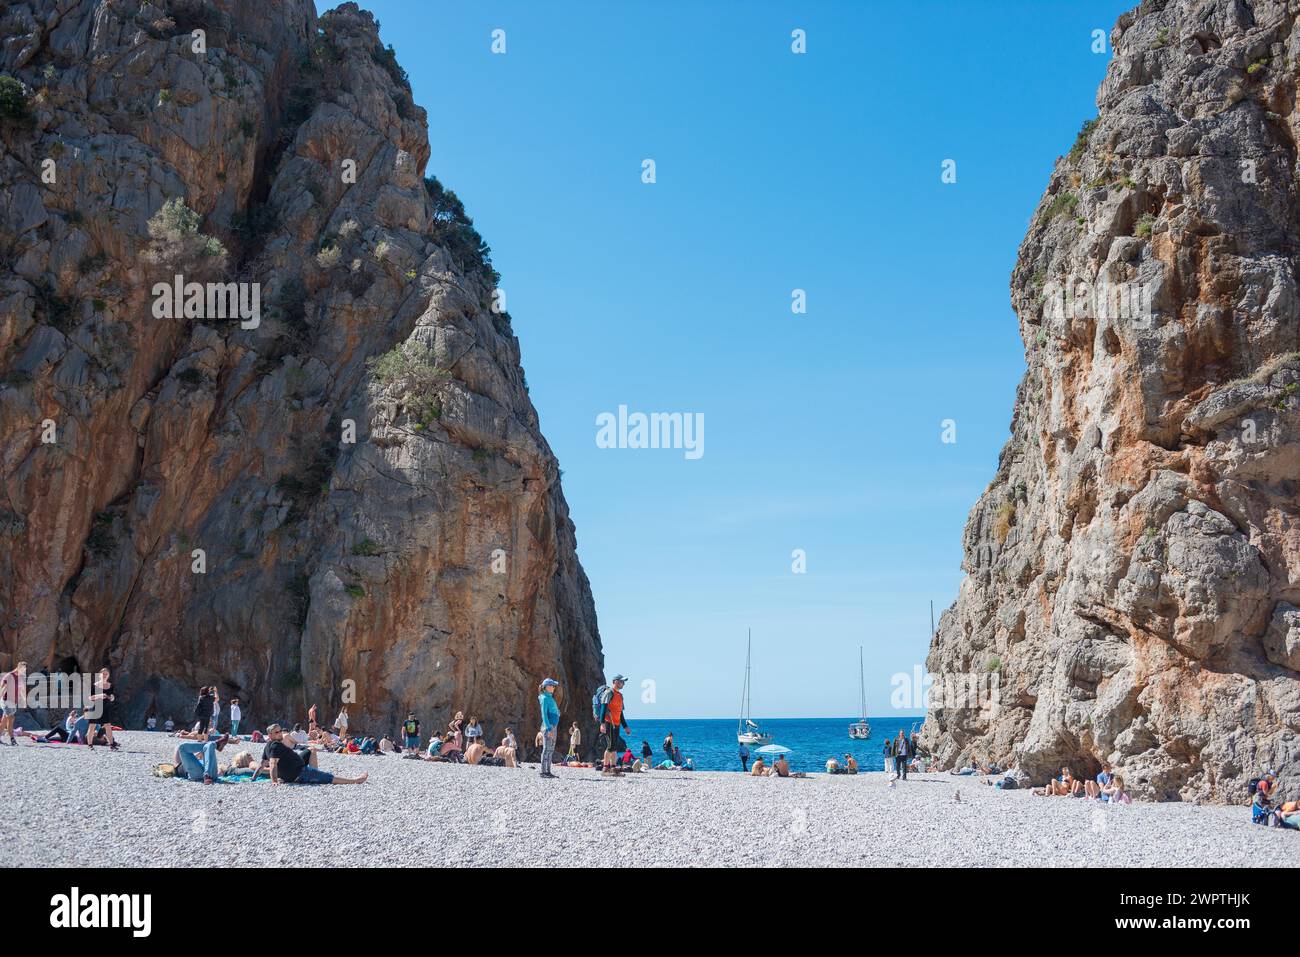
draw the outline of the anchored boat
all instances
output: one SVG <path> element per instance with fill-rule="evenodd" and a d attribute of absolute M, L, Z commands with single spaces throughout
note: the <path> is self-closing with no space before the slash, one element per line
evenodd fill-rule
<path fill-rule="evenodd" d="M 865 740 L 870 737 L 871 729 L 866 717 L 865 686 L 862 653 L 862 649 L 860 645 L 860 720 L 849 725 L 848 732 L 850 739 Z"/>
<path fill-rule="evenodd" d="M 741 717 L 738 723 L 737 739 L 739 744 L 752 745 L 764 745 L 772 742 L 772 735 L 763 732 L 757 722 L 753 721 L 750 716 L 750 687 L 752 644 L 752 628 L 747 641 L 747 653 L 744 685 L 741 708 Z"/>

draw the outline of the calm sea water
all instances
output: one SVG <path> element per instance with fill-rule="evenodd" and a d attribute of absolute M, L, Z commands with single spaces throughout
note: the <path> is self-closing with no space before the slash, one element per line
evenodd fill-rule
<path fill-rule="evenodd" d="M 824 771 L 826 759 L 833 757 L 841 761 L 845 753 L 852 753 L 862 770 L 884 770 L 883 747 L 886 736 L 895 737 L 899 730 L 909 732 L 914 728 L 919 732 L 923 718 L 870 717 L 871 737 L 865 741 L 849 739 L 847 730 L 854 718 L 842 718 L 768 719 L 759 721 L 764 731 L 773 735 L 773 743 L 793 749 L 788 758 L 792 771 Z M 650 743 L 656 764 L 664 759 L 661 745 L 668 732 L 672 730 L 676 745 L 685 757 L 693 758 L 697 770 L 740 770 L 736 719 L 690 719 L 664 720 L 636 719 L 633 715 L 628 718 L 633 732 L 625 736 L 634 753 L 639 756 L 643 740 Z"/>

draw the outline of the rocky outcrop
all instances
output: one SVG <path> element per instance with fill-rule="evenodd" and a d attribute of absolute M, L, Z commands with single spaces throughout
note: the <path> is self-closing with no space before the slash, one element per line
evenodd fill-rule
<path fill-rule="evenodd" d="M 299 720 L 310 702 L 330 713 L 350 696 L 353 726 L 387 731 L 411 707 L 431 726 L 455 707 L 480 714 L 493 734 L 509 723 L 531 744 L 538 681 L 549 674 L 565 683 L 564 720 L 590 719 L 584 696 L 601 680 L 602 658 L 594 609 L 553 456 L 537 425 L 507 312 L 497 310 L 489 255 L 454 195 L 423 175 L 430 152 L 425 115 L 372 17 L 349 2 L 318 19 L 310 0 L 106 0 L 93 4 L 66 1 L 7 4 L 0 67 L 6 81 L 0 185 L 0 375 L 0 597 L 4 656 L 63 671 L 113 667 L 124 721 L 139 722 L 150 709 L 186 719 L 199 684 L 241 697 L 247 721 Z M 261 321 L 222 318 L 210 305 L 178 318 L 159 318 L 160 288 L 180 272 L 186 280 L 258 284 Z"/>
<path fill-rule="evenodd" d="M 923 737 L 947 766 L 970 757 L 1018 762 L 1030 777 L 1043 779 L 1064 764 L 1085 775 L 1109 760 L 1135 793 L 1154 799 L 1240 800 L 1253 773 L 1300 767 L 1300 306 L 1296 278 L 1300 255 L 1300 186 L 1297 182 L 1299 23 L 1285 3 L 1268 0 L 1173 0 L 1146 3 L 1121 17 L 1111 36 L 1114 56 L 1098 95 L 1099 115 L 1057 165 L 1022 246 L 1010 286 L 1028 363 L 996 477 L 970 515 L 964 538 L 966 579 L 934 638 L 927 665 L 935 675 L 996 674 L 998 702 L 947 701 L 930 712 Z"/>

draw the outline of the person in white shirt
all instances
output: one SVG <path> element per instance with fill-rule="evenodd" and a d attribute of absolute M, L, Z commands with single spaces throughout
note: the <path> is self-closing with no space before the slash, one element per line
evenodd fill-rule
<path fill-rule="evenodd" d="M 230 735 L 237 736 L 239 732 L 239 726 L 242 715 L 238 698 L 232 698 L 230 709 L 231 727 Z"/>
<path fill-rule="evenodd" d="M 348 727 L 348 717 L 346 705 L 343 705 L 334 723 L 340 737 L 346 736 Z"/>
<path fill-rule="evenodd" d="M 169 716 L 164 723 L 164 730 L 168 733 L 173 733 L 175 726 L 173 719 Z"/>
<path fill-rule="evenodd" d="M 148 731 L 155 731 L 157 724 L 156 718 L 152 713 L 147 717 L 146 727 Z"/>

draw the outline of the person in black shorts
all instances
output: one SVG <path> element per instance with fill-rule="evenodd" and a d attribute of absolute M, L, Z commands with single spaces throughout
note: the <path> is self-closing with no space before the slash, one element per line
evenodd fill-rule
<path fill-rule="evenodd" d="M 96 676 L 94 683 L 94 692 L 88 700 L 101 702 L 98 717 L 91 719 L 87 730 L 86 741 L 88 749 L 93 749 L 98 729 L 102 731 L 111 750 L 119 750 L 120 746 L 114 741 L 110 713 L 114 696 L 111 691 L 110 668 L 104 667 Z M 93 704 L 87 711 L 96 710 Z"/>

